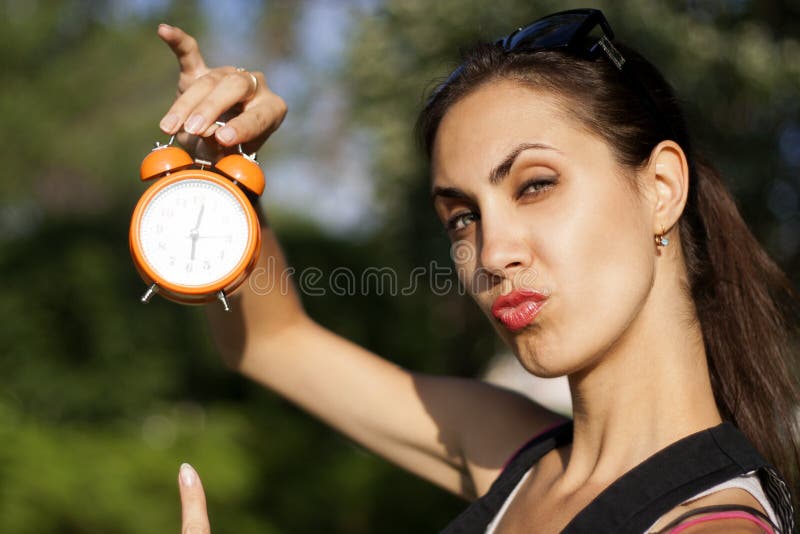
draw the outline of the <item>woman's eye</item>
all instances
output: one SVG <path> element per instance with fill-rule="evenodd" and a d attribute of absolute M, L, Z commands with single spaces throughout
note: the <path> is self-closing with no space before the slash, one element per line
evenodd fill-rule
<path fill-rule="evenodd" d="M 451 217 L 447 220 L 446 225 L 447 230 L 457 232 L 464 229 L 478 218 L 474 212 L 462 212 Z"/>
<path fill-rule="evenodd" d="M 518 196 L 520 198 L 525 196 L 536 195 L 556 184 L 557 180 L 554 178 L 547 178 L 545 179 L 535 179 L 525 182 L 520 188 Z"/>

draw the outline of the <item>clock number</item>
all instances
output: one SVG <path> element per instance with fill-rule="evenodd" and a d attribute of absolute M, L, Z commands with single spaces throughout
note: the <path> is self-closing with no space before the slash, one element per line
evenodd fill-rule
<path fill-rule="evenodd" d="M 210 270 L 211 266 L 209 261 L 204 261 L 203 264 L 203 270 L 208 271 Z"/>

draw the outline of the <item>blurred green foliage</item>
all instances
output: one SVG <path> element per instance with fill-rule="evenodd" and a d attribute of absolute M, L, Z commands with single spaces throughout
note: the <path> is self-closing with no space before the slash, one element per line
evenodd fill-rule
<path fill-rule="evenodd" d="M 4 124 L 0 189 L 0 319 L 0 533 L 127 533 L 178 532 L 179 507 L 175 479 L 181 461 L 193 462 L 204 478 L 214 532 L 427 532 L 445 525 L 465 504 L 368 454 L 283 401 L 225 370 L 213 352 L 200 309 L 180 307 L 159 299 L 144 307 L 136 300 L 143 288 L 132 267 L 127 250 L 127 219 L 143 187 L 136 177 L 138 164 L 174 94 L 175 61 L 155 35 L 156 22 L 167 19 L 194 32 L 202 43 L 207 29 L 203 2 L 151 2 L 155 8 L 133 17 L 119 6 L 136 2 L 6 2 L 2 3 L 0 110 Z M 800 99 L 800 2 L 658 2 L 626 0 L 601 3 L 617 34 L 659 65 L 687 101 L 691 121 L 702 145 L 723 170 L 757 234 L 797 283 L 800 270 Z M 344 62 L 334 74 L 347 89 L 347 135 L 368 132 L 382 222 L 375 233 L 357 239 L 333 238 L 298 214 L 270 207 L 292 265 L 330 270 L 341 265 L 359 272 L 369 266 L 390 266 L 402 274 L 433 260 L 448 266 L 448 246 L 429 205 L 425 165 L 413 145 L 411 130 L 425 91 L 457 62 L 457 50 L 482 38 L 492 38 L 541 15 L 577 4 L 551 1 L 389 0 L 359 17 Z M 410 296 L 307 297 L 305 306 L 319 322 L 405 366 L 425 371 L 475 375 L 500 346 L 476 307 L 459 295 L 436 296 L 421 289 Z M 303 3 L 259 3 L 255 44 L 268 54 L 289 56 Z M 272 149 L 268 144 L 261 157 L 268 162 Z"/>

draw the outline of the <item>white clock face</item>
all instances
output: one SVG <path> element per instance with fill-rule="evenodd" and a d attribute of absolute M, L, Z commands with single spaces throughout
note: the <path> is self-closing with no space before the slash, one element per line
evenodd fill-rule
<path fill-rule="evenodd" d="M 200 179 L 186 179 L 167 186 L 153 197 L 142 214 L 139 231 L 140 243 L 146 261 L 155 272 L 169 282 L 184 286 L 201 286 L 216 282 L 226 277 L 241 261 L 246 250 L 249 234 L 248 220 L 244 207 L 234 195 L 223 187 L 211 181 Z"/>

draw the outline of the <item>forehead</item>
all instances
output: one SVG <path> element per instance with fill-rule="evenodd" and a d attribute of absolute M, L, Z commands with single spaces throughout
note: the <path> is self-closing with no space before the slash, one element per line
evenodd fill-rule
<path fill-rule="evenodd" d="M 432 154 L 433 182 L 475 175 L 485 176 L 494 165 L 505 157 L 509 150 L 523 143 L 542 143 L 556 148 L 567 158 L 582 156 L 589 157 L 592 152 L 595 157 L 607 152 L 604 143 L 596 136 L 590 133 L 568 111 L 569 101 L 558 98 L 546 90 L 533 89 L 512 81 L 503 80 L 485 84 L 453 104 L 444 116 L 437 131 Z"/>

